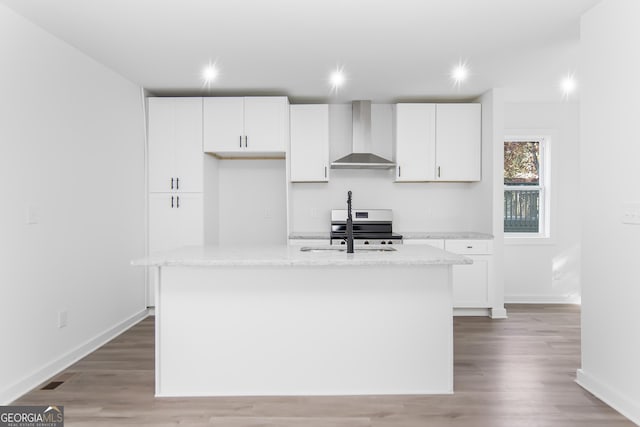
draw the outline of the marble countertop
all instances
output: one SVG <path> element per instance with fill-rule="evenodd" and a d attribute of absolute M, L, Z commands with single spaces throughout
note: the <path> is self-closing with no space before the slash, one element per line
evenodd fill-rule
<path fill-rule="evenodd" d="M 298 240 L 296 239 L 304 240 L 308 239 L 313 240 L 330 240 L 330 232 L 293 232 L 289 234 L 289 239 Z"/>
<path fill-rule="evenodd" d="M 493 240 L 494 236 L 490 234 L 484 233 L 467 231 L 461 232 L 410 232 L 397 232 L 403 236 L 403 239 L 441 239 L 450 240 L 461 239 Z"/>
<path fill-rule="evenodd" d="M 279 245 L 258 247 L 252 246 L 218 246 L 188 247 L 165 252 L 151 254 L 150 256 L 132 261 L 133 266 L 182 266 L 205 267 L 244 266 L 317 266 L 418 265 L 438 265 L 471 264 L 472 260 L 464 256 L 451 253 L 426 245 L 417 245 L 395 246 L 396 251 L 386 252 L 358 252 L 359 248 L 372 248 L 376 246 L 356 246 L 356 253 L 350 255 L 345 252 L 329 250 L 324 250 L 317 252 L 302 252 L 300 246 Z"/>
<path fill-rule="evenodd" d="M 458 239 L 468 239 L 472 240 L 476 239 L 481 240 L 491 240 L 494 238 L 491 234 L 476 232 L 466 231 L 464 232 L 397 232 L 397 234 L 401 234 L 405 240 L 416 239 L 447 239 L 451 240 Z M 295 240 L 299 239 L 320 240 L 329 240 L 329 232 L 293 232 L 289 235 L 289 239 Z"/>

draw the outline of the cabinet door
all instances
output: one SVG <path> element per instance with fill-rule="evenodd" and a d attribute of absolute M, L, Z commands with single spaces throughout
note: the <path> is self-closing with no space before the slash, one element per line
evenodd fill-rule
<path fill-rule="evenodd" d="M 148 157 L 149 179 L 149 190 L 153 192 L 164 192 L 171 191 L 172 180 L 175 176 L 174 162 L 175 150 L 174 142 L 176 137 L 175 108 L 175 103 L 173 98 L 148 98 Z"/>
<path fill-rule="evenodd" d="M 467 265 L 453 265 L 453 303 L 454 307 L 463 308 L 470 308 L 468 307 L 481 308 L 490 307 L 489 288 L 489 256 L 469 256 L 473 259 L 473 264 Z"/>
<path fill-rule="evenodd" d="M 203 137 L 202 122 L 203 118 L 202 103 L 202 98 L 184 98 L 176 100 L 175 111 L 175 176 L 176 178 L 175 189 L 179 191 L 190 192 L 203 192 Z"/>
<path fill-rule="evenodd" d="M 171 193 L 153 193 L 149 195 L 149 252 L 155 252 L 168 250 L 176 248 L 177 243 L 175 237 L 174 228 L 176 215 L 175 202 L 176 195 Z"/>
<path fill-rule="evenodd" d="M 329 150 L 329 130 L 328 105 L 323 104 L 315 105 L 290 105 L 290 135 L 291 147 L 290 151 L 291 165 L 291 181 L 308 182 L 328 182 Z"/>
<path fill-rule="evenodd" d="M 254 152 L 284 152 L 286 148 L 287 120 L 287 102 L 285 97 L 246 97 L 244 100 L 244 133 L 245 137 L 244 146 L 246 150 Z"/>
<path fill-rule="evenodd" d="M 436 179 L 444 181 L 479 181 L 481 177 L 481 104 L 437 104 L 436 113 L 436 132 L 437 150 Z"/>
<path fill-rule="evenodd" d="M 149 251 L 153 252 L 171 250 L 184 246 L 199 245 L 203 244 L 203 200 L 202 193 L 151 193 L 149 197 Z"/>
<path fill-rule="evenodd" d="M 236 152 L 244 148 L 244 101 L 242 97 L 210 97 L 203 99 L 204 123 L 204 140 L 203 147 L 205 152 Z"/>
<path fill-rule="evenodd" d="M 176 217 L 174 229 L 176 234 L 175 241 L 176 247 L 198 245 L 202 245 L 204 241 L 204 230 L 203 221 L 204 217 L 203 210 L 203 197 L 202 193 L 181 193 L 176 196 Z"/>
<path fill-rule="evenodd" d="M 396 121 L 395 125 L 396 131 L 396 181 L 429 181 L 434 179 L 435 175 L 434 167 L 435 163 L 435 104 L 396 104 Z"/>

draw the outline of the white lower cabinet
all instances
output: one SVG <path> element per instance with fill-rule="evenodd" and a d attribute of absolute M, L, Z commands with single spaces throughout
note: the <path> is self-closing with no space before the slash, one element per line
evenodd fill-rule
<path fill-rule="evenodd" d="M 454 265 L 452 269 L 453 273 L 453 300 L 454 308 L 458 309 L 455 315 L 465 315 L 464 310 L 471 309 L 488 309 L 493 307 L 494 296 L 492 275 L 493 271 L 493 244 L 492 240 L 442 239 L 405 239 L 404 245 L 429 245 L 458 254 L 463 255 L 473 260 L 473 264 L 461 265 Z M 478 315 L 477 311 L 470 311 L 466 314 Z"/>
<path fill-rule="evenodd" d="M 493 265 L 492 258 L 492 241 L 488 240 L 445 240 L 445 250 L 458 254 L 465 255 L 473 260 L 473 264 L 465 265 L 453 265 L 453 293 L 454 307 L 459 308 L 488 308 L 492 307 L 493 297 L 493 290 L 491 277 Z"/>
<path fill-rule="evenodd" d="M 203 245 L 203 200 L 202 193 L 152 193 L 149 197 L 149 251 L 154 252 L 175 249 L 182 246 Z"/>
<path fill-rule="evenodd" d="M 183 246 L 202 245 L 204 240 L 203 209 L 203 193 L 150 193 L 149 198 L 149 253 L 175 249 Z M 155 306 L 154 289 L 155 278 L 153 270 L 150 269 L 147 294 L 147 306 Z"/>
<path fill-rule="evenodd" d="M 455 307 L 466 308 L 487 308 L 491 306 L 489 295 L 489 282 L 488 278 L 489 272 L 489 261 L 487 256 L 468 256 L 473 260 L 473 264 L 469 265 L 457 265 L 453 266 L 453 298 Z"/>

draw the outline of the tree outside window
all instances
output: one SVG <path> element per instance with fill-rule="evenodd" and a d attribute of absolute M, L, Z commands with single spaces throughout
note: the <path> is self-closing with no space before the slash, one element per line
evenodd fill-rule
<path fill-rule="evenodd" d="M 504 141 L 504 233 L 544 234 L 544 221 L 545 193 L 543 167 L 544 145 L 544 140 L 526 139 L 528 140 L 516 140 Z"/>

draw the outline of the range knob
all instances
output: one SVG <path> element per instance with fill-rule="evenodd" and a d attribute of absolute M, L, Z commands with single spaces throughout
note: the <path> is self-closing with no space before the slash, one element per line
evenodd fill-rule
<path fill-rule="evenodd" d="M 368 239 L 367 241 L 364 241 L 365 246 L 366 245 L 370 244 L 369 243 Z"/>
<path fill-rule="evenodd" d="M 381 241 L 381 243 L 383 246 L 386 242 L 385 241 Z"/>
<path fill-rule="evenodd" d="M 341 245 L 345 245 L 346 243 L 343 239 L 340 243 Z"/>
<path fill-rule="evenodd" d="M 389 245 L 393 244 L 393 241 L 388 241 L 388 244 L 391 244 Z M 383 243 L 384 243 L 384 242 L 383 241 Z"/>

